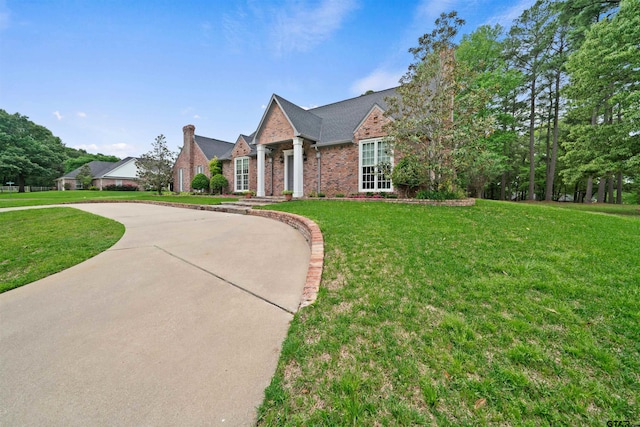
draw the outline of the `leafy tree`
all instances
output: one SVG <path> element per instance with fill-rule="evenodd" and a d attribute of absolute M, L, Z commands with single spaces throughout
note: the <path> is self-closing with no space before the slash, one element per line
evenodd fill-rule
<path fill-rule="evenodd" d="M 637 180 L 640 168 L 640 134 L 637 127 L 640 122 L 640 56 L 637 51 L 640 38 L 640 0 L 622 0 L 618 14 L 592 25 L 579 49 L 568 58 L 567 67 L 571 80 L 566 92 L 570 100 L 570 116 L 574 123 L 571 128 L 571 140 L 566 143 L 567 153 L 565 157 L 570 166 L 566 174 L 574 177 L 582 175 L 600 177 L 598 200 L 604 201 L 604 180 L 609 179 L 610 203 L 612 199 L 614 177 L 617 182 L 618 192 L 617 202 L 621 204 L 622 196 L 623 175 Z"/>
<path fill-rule="evenodd" d="M 465 63 L 475 74 L 473 86 L 489 92 L 492 96 L 481 113 L 492 117 L 495 123 L 495 130 L 492 134 L 476 140 L 474 144 L 468 145 L 462 149 L 467 161 L 464 171 L 464 178 L 471 192 L 479 197 L 488 182 L 502 175 L 501 192 L 503 200 L 505 198 L 506 174 L 510 168 L 509 157 L 513 151 L 512 146 L 517 140 L 517 133 L 515 125 L 518 119 L 512 111 L 516 89 L 522 84 L 522 74 L 510 67 L 503 54 L 504 44 L 502 40 L 503 30 L 501 26 L 481 26 L 469 35 L 464 35 L 456 53 L 456 58 Z"/>
<path fill-rule="evenodd" d="M 210 161 L 209 164 L 210 175 L 213 177 L 214 176 L 222 173 L 222 167 L 221 163 L 218 159 L 218 158 L 214 156 Z"/>
<path fill-rule="evenodd" d="M 143 183 L 152 189 L 156 189 L 161 196 L 163 187 L 168 186 L 172 178 L 172 167 L 176 157 L 176 154 L 170 151 L 167 146 L 165 135 L 159 135 L 155 140 L 150 151 L 144 154 L 135 161 L 138 172 L 138 176 Z"/>
<path fill-rule="evenodd" d="M 205 175 L 203 173 L 199 173 L 193 177 L 191 184 L 191 187 L 196 190 L 200 190 L 200 191 L 209 189 L 209 178 Z"/>
<path fill-rule="evenodd" d="M 53 180 L 62 174 L 62 163 L 64 159 L 64 146 L 59 138 L 54 136 L 48 129 L 32 122 L 25 116 L 16 113 L 12 115 L 0 108 L 0 176 L 3 182 L 10 181 L 16 182 L 19 188 L 19 192 L 25 192 L 25 185 L 51 185 Z"/>
<path fill-rule="evenodd" d="M 100 153 L 96 154 L 87 153 L 85 150 L 81 150 L 85 152 L 77 156 L 68 158 L 64 163 L 65 173 L 70 172 L 92 161 L 118 162 L 122 159 L 112 155 L 105 155 Z M 70 153 L 67 151 L 67 155 Z"/>
<path fill-rule="evenodd" d="M 528 131 L 529 139 L 529 177 L 528 200 L 535 200 L 535 142 L 536 120 L 536 102 L 539 90 L 538 85 L 543 69 L 543 65 L 550 41 L 548 32 L 546 28 L 551 15 L 549 5 L 546 0 L 538 0 L 533 6 L 522 13 L 508 33 L 510 46 L 508 55 L 512 58 L 516 67 L 523 71 L 527 78 L 529 109 L 529 127 Z"/>
<path fill-rule="evenodd" d="M 88 189 L 91 185 L 93 178 L 91 170 L 89 166 L 89 164 L 84 164 L 79 170 L 77 175 L 76 176 L 76 180 L 78 180 L 82 183 L 83 187 L 83 189 Z"/>
<path fill-rule="evenodd" d="M 425 166 L 425 181 L 432 190 L 450 191 L 455 190 L 459 171 L 468 165 L 469 150 L 465 153 L 464 148 L 491 132 L 492 117 L 479 114 L 489 98 L 488 92 L 478 87 L 473 87 L 473 74 L 467 66 L 456 59 L 454 52 L 456 45 L 452 42 L 464 22 L 454 11 L 443 15 L 435 21 L 436 27 L 432 32 L 420 37 L 418 46 L 409 50 L 414 56 L 415 61 L 401 80 L 401 85 L 397 90 L 399 97 L 388 98 L 389 107 L 386 114 L 394 118 L 387 127 L 394 149 L 401 156 L 409 156 Z"/>
<path fill-rule="evenodd" d="M 215 194 L 222 194 L 228 187 L 228 180 L 221 174 L 217 174 L 211 177 L 210 183 L 210 187 L 211 191 Z"/>

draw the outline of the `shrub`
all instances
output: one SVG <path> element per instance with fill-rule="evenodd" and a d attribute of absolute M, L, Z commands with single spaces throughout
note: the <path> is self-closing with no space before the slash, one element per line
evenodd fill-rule
<path fill-rule="evenodd" d="M 228 180 L 221 174 L 217 174 L 211 177 L 210 183 L 210 187 L 211 191 L 215 194 L 222 194 L 227 189 L 228 185 Z"/>
<path fill-rule="evenodd" d="M 425 165 L 416 158 L 412 156 L 405 156 L 395 166 L 392 173 L 392 180 L 394 185 L 407 188 L 410 190 L 416 189 L 426 184 L 428 175 Z"/>
<path fill-rule="evenodd" d="M 64 189 L 66 190 L 70 190 L 71 188 L 71 183 L 65 182 L 64 185 Z"/>
<path fill-rule="evenodd" d="M 444 190 L 439 191 L 433 190 L 420 190 L 416 195 L 416 199 L 442 200 L 447 200 L 464 198 L 464 196 L 461 192 Z"/>
<path fill-rule="evenodd" d="M 342 193 L 336 193 L 335 196 L 337 198 L 342 198 L 346 196 Z"/>
<path fill-rule="evenodd" d="M 325 196 L 325 194 L 321 192 L 317 193 L 317 196 L 320 198 L 324 198 Z"/>
<path fill-rule="evenodd" d="M 110 191 L 137 191 L 138 187 L 134 185 L 127 184 L 123 185 L 118 185 L 112 184 L 103 187 L 103 190 Z"/>
<path fill-rule="evenodd" d="M 200 190 L 200 191 L 209 189 L 209 180 L 206 175 L 202 174 L 204 173 L 198 173 L 193 179 L 191 183 L 191 187 L 196 190 Z"/>

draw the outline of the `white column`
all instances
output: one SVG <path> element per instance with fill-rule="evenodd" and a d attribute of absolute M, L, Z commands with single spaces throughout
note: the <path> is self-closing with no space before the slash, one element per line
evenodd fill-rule
<path fill-rule="evenodd" d="M 294 137 L 293 140 L 294 155 L 293 186 L 293 197 L 303 197 L 303 139 L 298 137 Z"/>
<path fill-rule="evenodd" d="M 257 197 L 264 197 L 265 195 L 265 146 L 261 144 L 257 144 Z"/>

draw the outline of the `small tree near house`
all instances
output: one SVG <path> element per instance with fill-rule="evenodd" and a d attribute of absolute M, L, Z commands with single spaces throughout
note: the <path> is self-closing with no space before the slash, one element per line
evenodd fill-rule
<path fill-rule="evenodd" d="M 195 190 L 203 191 L 209 189 L 209 178 L 205 175 L 202 173 L 198 173 L 193 179 L 191 183 L 191 187 Z"/>
<path fill-rule="evenodd" d="M 136 160 L 136 166 L 138 170 L 137 175 L 145 186 L 157 191 L 161 196 L 163 187 L 167 187 L 171 181 L 172 177 L 172 168 L 176 155 L 168 149 L 165 136 L 160 134 L 156 139 L 152 146 L 152 150 L 145 154 Z"/>
<path fill-rule="evenodd" d="M 213 194 L 222 194 L 228 187 L 228 180 L 221 174 L 217 174 L 211 177 L 210 184 L 210 189 Z"/>
<path fill-rule="evenodd" d="M 80 169 L 77 175 L 76 176 L 76 180 L 80 181 L 81 184 L 83 189 L 88 189 L 91 185 L 93 178 L 91 171 L 91 170 L 88 164 L 84 164 Z"/>

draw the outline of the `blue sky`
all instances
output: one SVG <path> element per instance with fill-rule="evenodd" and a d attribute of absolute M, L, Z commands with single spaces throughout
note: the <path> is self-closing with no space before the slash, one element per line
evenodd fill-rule
<path fill-rule="evenodd" d="M 52 0 L 0 1 L 0 107 L 11 113 L 19 112 L 58 135 L 67 146 L 124 157 L 146 153 L 158 134 L 166 135 L 169 147 L 176 152 L 182 144 L 182 126 L 194 123 L 196 134 L 234 142 L 239 133 L 251 134 L 259 122 L 273 92 L 303 107 L 314 107 L 360 95 L 368 89 L 379 90 L 395 86 L 413 58 L 406 51 L 417 44 L 418 37 L 432 30 L 439 13 L 454 10 L 467 22 L 461 33 L 470 33 L 479 25 L 499 23 L 507 28 L 534 0 L 417 0 L 411 1 L 333 0 L 260 1 L 256 0 L 165 1 L 97 0 L 74 1 Z"/>

